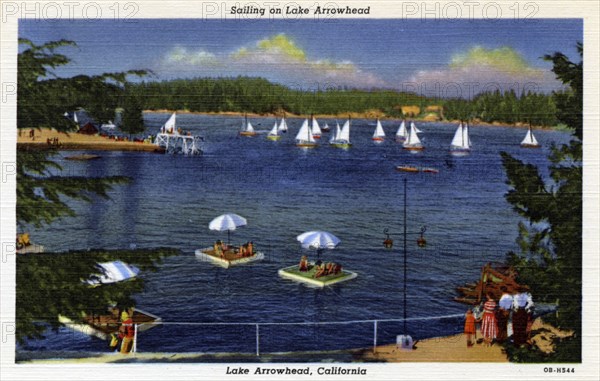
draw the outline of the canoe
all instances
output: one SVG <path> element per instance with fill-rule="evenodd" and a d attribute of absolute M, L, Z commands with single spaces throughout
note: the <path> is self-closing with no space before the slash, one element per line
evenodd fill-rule
<path fill-rule="evenodd" d="M 418 167 L 408 166 L 396 166 L 396 170 L 401 171 L 415 173 L 419 172 L 419 168 Z"/>
<path fill-rule="evenodd" d="M 105 340 L 109 339 L 111 334 L 116 334 L 121 324 L 117 316 L 108 313 L 101 315 L 85 315 L 82 322 L 75 322 L 66 316 L 60 315 L 58 317 L 59 322 L 65 325 L 69 328 L 76 331 Z M 132 317 L 133 323 L 138 325 L 138 333 L 154 327 L 162 322 L 161 318 L 151 313 L 139 309 L 135 309 Z"/>

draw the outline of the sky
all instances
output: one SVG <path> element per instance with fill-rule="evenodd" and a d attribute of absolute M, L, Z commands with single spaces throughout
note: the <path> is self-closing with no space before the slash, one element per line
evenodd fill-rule
<path fill-rule="evenodd" d="M 541 60 L 542 55 L 560 51 L 578 63 L 576 43 L 584 40 L 582 19 L 474 20 L 367 19 L 324 20 L 243 20 L 159 19 L 105 20 L 66 20 L 53 22 L 22 19 L 19 24 L 19 36 L 40 43 L 62 39 L 74 40 L 78 46 L 61 49 L 73 60 L 69 65 L 56 70 L 57 75 L 97 74 L 135 69 L 151 69 L 155 75 L 147 80 L 201 77 L 259 76 L 291 87 L 309 90 L 344 87 L 367 89 L 384 88 L 416 92 L 431 96 L 469 96 L 485 90 L 513 88 L 519 92 L 524 89 L 547 92 L 561 87 L 551 71 L 551 63 Z"/>

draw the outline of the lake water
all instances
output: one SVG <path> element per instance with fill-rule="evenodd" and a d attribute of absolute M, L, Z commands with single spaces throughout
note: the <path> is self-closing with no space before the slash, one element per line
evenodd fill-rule
<path fill-rule="evenodd" d="M 543 148 L 529 151 L 518 146 L 527 131 L 514 128 L 471 126 L 470 133 L 474 151 L 466 157 L 452 157 L 447 150 L 457 125 L 442 123 L 418 123 L 426 150 L 415 154 L 404 150 L 392 140 L 400 121 L 382 121 L 388 140 L 376 145 L 370 139 L 375 127 L 375 120 L 353 120 L 351 134 L 354 146 L 348 150 L 330 148 L 327 133 L 315 150 L 302 150 L 293 144 L 302 119 L 288 119 L 289 132 L 277 143 L 264 138 L 275 120 L 271 118 L 250 118 L 255 128 L 266 133 L 253 138 L 238 137 L 241 117 L 178 115 L 178 126 L 206 138 L 203 157 L 126 152 L 98 152 L 103 158 L 87 162 L 73 162 L 62 159 L 74 152 L 62 152 L 59 160 L 67 174 L 94 176 L 124 175 L 133 178 L 130 184 L 113 188 L 110 200 L 97 199 L 92 203 L 74 203 L 78 217 L 64 219 L 32 234 L 49 252 L 73 249 L 171 246 L 182 249 L 183 255 L 166 259 L 158 272 L 140 274 L 146 281 L 146 291 L 136 296 L 138 307 L 160 316 L 165 322 L 251 323 L 320 322 L 402 318 L 402 241 L 403 179 L 408 178 L 408 232 L 418 232 L 426 224 L 427 248 L 416 247 L 417 234 L 408 237 L 408 318 L 462 314 L 467 307 L 453 301 L 455 287 L 476 280 L 485 262 L 502 260 L 509 250 L 516 250 L 518 217 L 503 197 L 508 189 L 499 153 L 503 150 L 525 161 L 546 168 L 550 143 L 566 143 L 569 134 L 552 131 L 534 131 Z M 256 326 L 217 326 L 163 325 L 139 334 L 138 351 L 254 352 Z M 261 352 L 364 347 L 373 343 L 373 323 L 314 326 L 261 325 Z M 319 290 L 279 278 L 276 270 L 297 263 L 304 252 L 294 238 L 307 230 L 327 230 L 343 241 L 337 249 L 324 252 L 323 259 L 330 259 L 359 274 L 355 280 Z M 228 211 L 247 217 L 248 225 L 232 233 L 233 244 L 252 240 L 267 258 L 261 262 L 225 270 L 195 258 L 194 249 L 211 245 L 217 239 L 226 239 L 226 234 L 208 230 L 209 220 Z M 91 351 L 106 350 L 106 343 L 61 329 L 58 334 L 50 333 L 47 339 L 30 342 L 25 348 L 36 350 L 57 349 Z M 461 332 L 464 321 L 460 317 L 409 322 L 408 331 L 416 339 Z M 378 342 L 393 342 L 402 331 L 402 323 L 389 322 L 378 324 Z M 396 172 L 396 164 L 438 167 L 438 174 Z M 146 114 L 148 133 L 156 133 L 169 114 Z M 384 229 L 389 228 L 396 242 L 393 251 L 383 249 Z M 323 119 L 319 123 L 334 126 L 335 120 Z"/>

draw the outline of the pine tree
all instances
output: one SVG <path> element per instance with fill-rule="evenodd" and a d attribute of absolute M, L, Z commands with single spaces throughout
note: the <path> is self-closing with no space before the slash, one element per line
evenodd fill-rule
<path fill-rule="evenodd" d="M 569 86 L 569 90 L 554 93 L 557 115 L 557 119 L 575 130 L 571 143 L 556 147 L 552 147 L 550 173 L 551 181 L 542 177 L 536 166 L 525 163 L 503 152 L 502 157 L 510 188 L 506 196 L 507 200 L 519 214 L 527 219 L 528 223 L 520 224 L 518 241 L 521 247 L 520 253 L 509 253 L 508 262 L 516 267 L 519 273 L 519 280 L 530 285 L 535 296 L 540 300 L 558 303 L 558 317 L 557 322 L 560 327 L 574 330 L 577 336 L 581 334 L 582 274 L 582 123 L 582 99 L 583 63 L 576 64 L 570 61 L 561 52 L 544 58 L 554 63 L 553 71 L 559 80 Z M 575 359 L 580 358 L 580 348 L 572 354 Z M 583 55 L 583 46 L 578 43 L 579 53 Z M 536 101 L 532 101 L 532 108 L 538 107 Z"/>

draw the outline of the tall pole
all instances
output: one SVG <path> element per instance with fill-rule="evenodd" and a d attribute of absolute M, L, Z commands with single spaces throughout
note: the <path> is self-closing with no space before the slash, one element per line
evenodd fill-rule
<path fill-rule="evenodd" d="M 407 332 L 407 180 L 408 179 L 404 178 L 404 238 L 403 242 L 404 262 L 404 276 L 403 299 L 404 306 L 403 310 L 404 318 L 404 334 L 408 333 Z"/>

